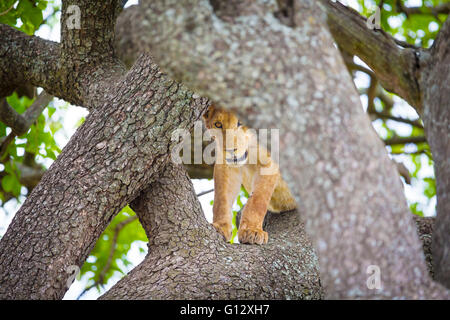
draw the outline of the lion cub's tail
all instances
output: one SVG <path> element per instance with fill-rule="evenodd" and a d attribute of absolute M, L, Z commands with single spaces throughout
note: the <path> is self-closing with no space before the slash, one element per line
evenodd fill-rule
<path fill-rule="evenodd" d="M 268 208 L 269 211 L 277 213 L 293 210 L 293 209 L 297 208 L 297 204 L 285 181 L 280 177 L 272 195 Z"/>

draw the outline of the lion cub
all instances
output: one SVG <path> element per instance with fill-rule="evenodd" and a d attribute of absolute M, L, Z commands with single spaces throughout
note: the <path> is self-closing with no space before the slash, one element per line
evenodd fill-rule
<path fill-rule="evenodd" d="M 239 192 L 242 184 L 250 196 L 243 210 L 242 217 L 239 224 L 238 237 L 240 243 L 259 244 L 265 244 L 268 240 L 268 233 L 262 230 L 263 223 L 267 210 L 274 212 L 288 211 L 297 208 L 296 203 L 287 185 L 281 177 L 278 166 L 271 158 L 269 152 L 263 147 L 258 145 L 256 134 L 243 125 L 234 114 L 211 106 L 203 116 L 205 124 L 216 143 L 216 161 L 214 167 L 214 185 L 215 191 L 213 209 L 213 225 L 229 242 L 232 234 L 232 206 Z"/>

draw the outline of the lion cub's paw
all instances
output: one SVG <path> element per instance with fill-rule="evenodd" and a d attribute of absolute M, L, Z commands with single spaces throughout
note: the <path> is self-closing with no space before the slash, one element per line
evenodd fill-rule
<path fill-rule="evenodd" d="M 238 232 L 238 238 L 240 243 L 255 244 L 266 244 L 268 241 L 268 233 L 262 230 L 263 229 L 249 228 L 240 228 Z"/>
<path fill-rule="evenodd" d="M 231 240 L 232 233 L 232 229 L 231 224 L 222 223 L 214 222 L 212 224 L 217 231 L 224 237 L 227 242 Z"/>

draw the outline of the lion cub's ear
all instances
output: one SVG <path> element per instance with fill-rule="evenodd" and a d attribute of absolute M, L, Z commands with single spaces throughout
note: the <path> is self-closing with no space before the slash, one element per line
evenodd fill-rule
<path fill-rule="evenodd" d="M 212 105 L 208 107 L 207 111 L 203 114 L 203 118 L 205 122 L 205 126 L 208 128 L 211 128 L 211 123 L 210 125 L 211 119 L 212 119 L 216 109 L 213 105 Z"/>

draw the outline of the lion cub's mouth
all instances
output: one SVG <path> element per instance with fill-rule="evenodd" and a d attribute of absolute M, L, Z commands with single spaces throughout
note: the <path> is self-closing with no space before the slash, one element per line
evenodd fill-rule
<path fill-rule="evenodd" d="M 246 150 L 244 154 L 240 157 L 239 158 L 235 157 L 231 158 L 226 158 L 226 160 L 228 164 L 232 164 L 236 165 L 239 164 L 243 164 L 247 159 L 248 155 L 248 151 Z"/>

